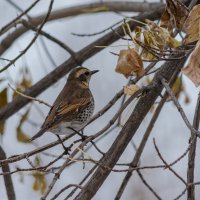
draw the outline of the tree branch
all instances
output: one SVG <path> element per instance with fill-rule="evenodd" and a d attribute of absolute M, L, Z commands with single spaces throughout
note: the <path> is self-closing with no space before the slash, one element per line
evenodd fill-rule
<path fill-rule="evenodd" d="M 194 177 L 195 161 L 196 150 L 197 136 L 195 134 L 191 133 L 190 142 L 190 148 L 188 157 L 188 161 L 187 178 L 187 183 L 188 185 L 191 184 L 187 189 L 187 198 L 191 200 L 195 200 L 195 185 L 193 185 L 194 181 Z M 194 118 L 193 122 L 193 126 L 197 131 L 199 127 L 200 115 L 200 93 L 199 93 L 196 106 Z"/>
<path fill-rule="evenodd" d="M 7 174 L 3 176 L 4 178 L 5 187 L 7 194 L 8 200 L 14 200 L 16 199 L 15 194 L 14 188 L 11 176 L 10 174 Z M 6 155 L 2 147 L 0 145 L 0 160 L 2 160 L 6 159 Z M 10 172 L 10 169 L 8 164 L 2 166 L 2 170 L 3 174 L 5 172 Z"/>
<path fill-rule="evenodd" d="M 63 63 L 54 70 L 48 74 L 34 85 L 28 89 L 24 92 L 25 95 L 35 97 L 57 81 L 65 75 L 72 69 L 77 66 L 77 62 L 81 63 L 85 61 L 89 58 L 97 53 L 102 50 L 104 49 L 102 48 L 97 48 L 94 46 L 107 46 L 119 39 L 119 36 L 115 34 L 112 31 L 107 34 L 94 42 L 90 44 L 78 52 L 76 54 L 76 61 L 72 58 L 70 58 Z M 28 103 L 30 102 L 30 100 L 20 96 L 18 96 L 11 102 L 7 104 L 7 105 L 0 109 L 0 122 L 4 121 L 24 106 Z M 163 11 L 163 7 L 162 7 L 156 11 L 145 13 L 133 18 L 136 20 L 144 22 L 145 19 L 155 20 L 158 19 Z M 133 21 L 130 21 L 129 26 L 133 31 L 134 27 L 138 25 L 138 23 Z M 120 26 L 115 29 L 120 35 L 125 35 L 123 30 Z"/>
<path fill-rule="evenodd" d="M 52 12 L 48 21 L 50 21 L 64 18 L 74 16 L 85 14 L 92 14 L 98 12 L 109 12 L 113 11 L 124 12 L 141 12 L 157 10 L 164 6 L 160 3 L 131 2 L 128 1 L 124 2 L 114 1 L 112 2 L 102 2 L 92 3 L 76 6 L 66 8 L 57 10 Z M 21 26 L 15 30 L 4 38 L 1 43 L 0 46 L 0 55 L 2 55 L 12 44 L 15 40 L 27 31 L 26 27 Z M 32 17 L 28 22 L 34 26 L 37 26 L 42 23 L 43 19 L 45 18 L 45 14 L 43 14 L 36 17 Z"/>
<path fill-rule="evenodd" d="M 100 161 L 103 166 L 107 166 L 112 169 L 115 165 L 118 160 L 136 132 L 144 118 L 149 111 L 151 107 L 163 89 L 163 85 L 160 81 L 160 77 L 165 77 L 165 79 L 170 80 L 170 79 L 176 70 L 180 70 L 183 66 L 187 58 L 186 56 L 183 60 L 170 61 L 166 62 L 161 68 L 159 72 L 155 76 L 152 83 L 152 88 L 144 95 L 140 98 L 134 110 L 112 145 L 105 155 Z M 103 168 L 99 166 L 93 175 L 75 199 L 80 200 L 92 199 L 92 198 L 101 186 L 110 173 L 111 171 L 106 168 Z"/>

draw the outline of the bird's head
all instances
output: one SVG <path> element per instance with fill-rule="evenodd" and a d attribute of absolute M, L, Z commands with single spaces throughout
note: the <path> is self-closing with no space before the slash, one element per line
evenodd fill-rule
<path fill-rule="evenodd" d="M 68 79 L 68 81 L 75 81 L 79 84 L 84 87 L 89 87 L 89 84 L 91 76 L 99 71 L 100 70 L 94 70 L 92 71 L 88 69 L 83 67 L 78 67 L 80 68 L 76 68 L 70 72 Z"/>

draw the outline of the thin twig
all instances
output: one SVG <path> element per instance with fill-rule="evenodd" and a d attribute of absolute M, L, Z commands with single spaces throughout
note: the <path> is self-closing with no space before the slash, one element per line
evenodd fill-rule
<path fill-rule="evenodd" d="M 22 96 L 33 101 L 37 101 L 38 102 L 41 104 L 43 104 L 51 108 L 52 106 L 46 102 L 44 102 L 44 101 L 37 98 L 32 97 L 24 94 L 15 89 L 9 84 L 8 85 L 13 91 Z"/>
<path fill-rule="evenodd" d="M 177 172 L 174 172 L 176 171 L 172 169 L 164 159 L 161 154 L 157 145 L 156 146 L 155 138 L 153 138 L 153 140 L 154 146 L 158 155 L 161 160 L 166 166 L 166 168 L 168 168 L 181 182 L 184 183 L 185 186 L 187 186 L 187 182 L 179 175 L 178 176 Z"/>
<path fill-rule="evenodd" d="M 14 19 L 8 23 L 3 27 L 0 29 L 0 35 L 4 34 L 6 32 L 11 28 L 16 25 L 16 22 L 22 17 L 28 13 L 40 0 L 37 0 L 33 3 L 25 10 L 19 15 Z"/>
<path fill-rule="evenodd" d="M 17 56 L 9 63 L 1 69 L 0 68 L 0 73 L 6 70 L 7 69 L 18 60 L 21 56 L 25 54 L 34 43 L 38 37 L 40 32 L 48 19 L 50 15 L 52 8 L 54 0 L 51 0 L 49 6 L 48 11 L 45 18 L 39 28 L 35 36 L 34 37 L 24 50 L 22 50 L 20 54 Z"/>

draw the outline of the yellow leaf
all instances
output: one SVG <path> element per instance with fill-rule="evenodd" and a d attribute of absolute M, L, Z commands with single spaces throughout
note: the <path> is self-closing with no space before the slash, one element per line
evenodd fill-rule
<path fill-rule="evenodd" d="M 28 143 L 29 143 L 29 141 L 30 137 L 27 136 L 22 129 L 22 126 L 25 121 L 26 121 L 30 110 L 29 109 L 24 113 L 26 114 L 23 114 L 20 120 L 19 124 L 17 128 L 17 139 L 19 142 Z"/>
<path fill-rule="evenodd" d="M 135 34 L 135 39 L 139 41 L 141 41 L 142 29 L 141 27 L 137 26 L 136 26 L 134 30 Z M 136 42 L 135 47 L 135 51 L 138 52 L 139 52 L 140 47 Z"/>
<path fill-rule="evenodd" d="M 153 37 L 152 32 L 148 31 L 144 31 L 143 33 L 144 39 L 144 41 L 145 45 L 149 46 L 149 48 L 154 46 L 155 42 L 154 38 Z M 150 60 L 154 60 L 155 58 L 155 57 L 152 53 L 145 49 L 144 49 L 142 53 L 143 58 Z"/>
<path fill-rule="evenodd" d="M 200 84 L 200 56 L 199 58 L 200 52 L 200 41 L 199 39 L 198 43 L 197 43 L 195 48 L 191 54 L 191 56 L 188 62 L 188 63 L 182 71 L 195 85 L 195 86 L 199 86 Z"/>
<path fill-rule="evenodd" d="M 115 71 L 122 74 L 127 78 L 132 75 L 134 75 L 138 77 L 142 76 L 144 74 L 144 70 L 143 63 L 141 58 L 138 54 L 134 49 L 128 49 L 126 50 L 121 50 L 120 52 L 118 62 Z"/>
<path fill-rule="evenodd" d="M 36 179 L 33 185 L 33 190 L 38 191 L 40 189 L 40 185 L 38 180 Z"/>
<path fill-rule="evenodd" d="M 1 108 L 7 104 L 7 88 L 4 88 L 0 93 L 0 108 Z M 5 122 L 0 122 L 0 135 L 3 135 L 5 126 Z"/>
<path fill-rule="evenodd" d="M 124 94 L 129 95 L 127 96 L 132 96 L 134 93 L 140 89 L 140 87 L 134 84 L 129 85 L 125 86 L 124 87 Z"/>
<path fill-rule="evenodd" d="M 22 78 L 20 80 L 17 84 L 16 86 L 16 90 L 22 93 L 33 84 L 32 83 L 30 76 L 30 73 L 27 67 L 23 68 L 22 68 L 20 76 L 22 73 Z M 13 98 L 14 98 L 19 95 L 19 93 L 18 95 L 15 91 L 13 94 Z"/>
<path fill-rule="evenodd" d="M 35 180 L 33 184 L 33 190 L 37 191 L 40 190 L 42 194 L 43 193 L 44 193 L 46 189 L 46 183 L 45 176 L 44 174 L 39 172 L 36 172 L 32 174 Z"/>
<path fill-rule="evenodd" d="M 172 87 L 172 90 L 175 95 L 177 98 L 178 99 L 181 93 L 184 89 L 181 78 L 179 77 L 178 77 Z"/>
<path fill-rule="evenodd" d="M 199 4 L 195 6 L 194 6 L 192 10 L 190 12 L 188 17 L 185 22 L 184 27 L 185 28 L 183 28 L 187 35 L 186 36 L 185 41 L 184 39 L 184 44 L 188 44 L 198 40 L 200 39 L 200 6 Z"/>

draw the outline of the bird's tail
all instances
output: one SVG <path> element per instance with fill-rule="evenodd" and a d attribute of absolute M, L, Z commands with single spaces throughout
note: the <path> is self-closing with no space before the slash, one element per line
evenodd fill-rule
<path fill-rule="evenodd" d="M 36 133 L 33 137 L 29 139 L 29 143 L 30 142 L 41 136 L 45 133 L 46 130 L 45 129 L 41 129 L 40 131 Z"/>

